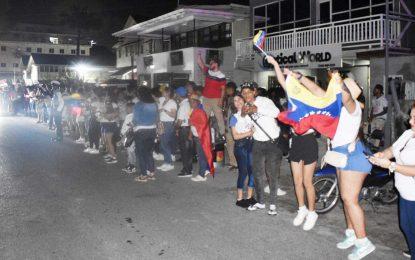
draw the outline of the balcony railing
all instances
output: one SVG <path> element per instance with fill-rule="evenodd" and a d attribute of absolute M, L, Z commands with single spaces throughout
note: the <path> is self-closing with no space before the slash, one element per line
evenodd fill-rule
<path fill-rule="evenodd" d="M 386 28 L 386 20 L 384 15 L 371 16 L 310 26 L 283 31 L 267 35 L 264 50 L 270 52 L 287 49 L 293 49 L 314 46 L 336 44 L 341 44 L 343 50 L 358 49 L 380 49 L 384 47 L 385 41 L 385 29 L 389 28 L 391 43 L 397 40 L 400 33 L 400 22 L 395 20 L 390 20 Z M 236 58 L 240 60 L 253 59 L 255 54 L 253 49 L 252 36 L 251 38 L 239 39 L 236 42 Z M 398 42 L 397 46 L 401 46 Z"/>

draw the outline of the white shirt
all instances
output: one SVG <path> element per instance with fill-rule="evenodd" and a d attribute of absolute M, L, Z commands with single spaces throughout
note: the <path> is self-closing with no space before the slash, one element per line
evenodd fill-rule
<path fill-rule="evenodd" d="M 122 126 L 121 130 L 121 134 L 124 135 L 125 135 L 130 127 L 131 126 L 133 125 L 133 113 L 132 113 L 125 115 L 125 119 Z"/>
<path fill-rule="evenodd" d="M 339 121 L 335 135 L 331 142 L 333 148 L 349 144 L 355 141 L 357 137 L 359 130 L 361 122 L 362 115 L 362 111 L 358 101 L 355 101 L 356 107 L 354 112 L 350 114 L 344 106 L 341 109 Z"/>
<path fill-rule="evenodd" d="M 279 110 L 271 100 L 265 97 L 257 96 L 253 104 L 257 107 L 257 113 L 253 114 L 252 117 L 257 122 L 251 122 L 255 129 L 253 136 L 254 140 L 263 142 L 266 141 L 270 141 L 270 139 L 264 132 L 264 131 L 273 139 L 277 139 L 280 133 L 280 129 L 277 123 L 276 119 L 280 112 Z M 261 126 L 262 130 L 257 125 Z"/>
<path fill-rule="evenodd" d="M 105 123 L 109 123 L 109 122 L 113 123 L 118 121 L 118 118 L 113 118 L 115 119 L 110 120 L 104 117 L 107 112 L 107 108 L 105 103 L 102 103 L 103 107 L 101 107 L 102 111 L 100 111 L 101 113 L 100 122 Z M 117 110 L 118 109 L 118 105 L 116 103 L 112 103 L 108 105 L 111 106 L 113 110 Z"/>
<path fill-rule="evenodd" d="M 177 106 L 176 102 L 172 99 L 169 99 L 165 104 L 164 101 L 160 104 L 160 109 L 164 109 L 170 112 L 172 110 L 176 110 L 177 112 Z M 165 112 L 166 111 L 161 111 L 160 114 L 160 121 L 165 122 L 173 122 L 175 121 L 175 117 L 172 117 Z"/>
<path fill-rule="evenodd" d="M 406 130 L 400 137 L 392 146 L 394 156 L 398 164 L 403 165 L 411 166 L 415 166 L 415 132 L 412 130 Z M 415 201 L 415 177 L 407 176 L 395 171 L 395 185 L 399 192 L 402 197 L 406 200 Z"/>
<path fill-rule="evenodd" d="M 382 97 L 377 98 L 375 97 L 372 101 L 372 107 L 373 115 L 379 114 L 379 113 L 383 112 L 383 111 L 386 106 L 387 109 L 388 105 L 388 102 L 384 95 L 380 96 Z M 381 118 L 386 120 L 387 115 L 385 113 L 384 115 L 376 117 L 377 118 Z"/>
<path fill-rule="evenodd" d="M 181 120 L 182 122 L 181 126 L 189 126 L 189 119 L 191 111 L 190 103 L 189 102 L 187 98 L 180 102 L 179 107 L 177 113 L 177 120 Z"/>
<path fill-rule="evenodd" d="M 232 115 L 230 119 L 229 125 L 231 128 L 234 127 L 237 133 L 241 134 L 242 133 L 246 133 L 250 131 L 254 125 L 253 124 L 252 120 L 250 120 L 249 116 L 242 117 L 240 112 L 237 113 Z"/>

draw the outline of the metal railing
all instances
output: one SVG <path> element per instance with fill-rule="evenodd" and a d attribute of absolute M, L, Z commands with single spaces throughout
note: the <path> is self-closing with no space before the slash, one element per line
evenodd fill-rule
<path fill-rule="evenodd" d="M 293 49 L 314 46 L 336 44 L 341 44 L 343 49 L 368 49 L 383 48 L 385 43 L 385 29 L 389 28 L 391 42 L 397 39 L 400 33 L 400 22 L 396 20 L 389 20 L 388 26 L 386 26 L 385 14 L 351 19 L 347 20 L 315 25 L 278 32 L 267 35 L 264 48 L 265 52 L 270 52 L 287 49 Z M 252 37 L 248 38 L 236 40 L 236 59 L 253 59 L 255 54 L 253 48 Z"/>

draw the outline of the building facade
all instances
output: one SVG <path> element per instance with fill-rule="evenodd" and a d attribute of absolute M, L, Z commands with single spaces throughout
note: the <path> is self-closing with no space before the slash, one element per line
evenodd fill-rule
<path fill-rule="evenodd" d="M 26 24 L 19 24 L 14 28 L 7 31 L 0 32 L 0 79 L 15 80 L 22 78 L 24 69 L 21 62 L 22 57 L 28 57 L 33 53 L 41 54 L 64 55 L 76 55 L 76 35 L 68 33 L 56 33 L 60 31 L 53 26 Z M 80 49 L 80 55 L 85 56 L 89 56 L 91 46 L 86 42 L 82 42 Z"/>
<path fill-rule="evenodd" d="M 402 1 L 408 3 L 403 6 L 399 0 L 250 0 L 251 14 L 250 37 L 243 39 L 237 39 L 235 67 L 251 71 L 251 78 L 258 82 L 261 87 L 269 88 L 277 86 L 277 81 L 272 70 L 253 49 L 252 38 L 259 30 L 265 31 L 267 35 L 264 50 L 274 56 L 282 65 L 299 70 L 306 75 L 313 77 L 323 85 L 327 84 L 327 68 L 338 68 L 347 73 L 351 72 L 357 81 L 363 88 L 369 104 L 371 88 L 376 84 L 384 84 L 389 80 L 385 78 L 385 48 L 389 37 L 390 60 L 391 66 L 390 75 L 408 80 L 413 78 L 409 72 L 415 70 L 415 59 L 413 55 L 414 43 L 414 29 L 404 21 L 399 19 L 397 14 L 405 13 L 407 9 L 415 11 L 415 1 Z M 390 16 L 386 17 L 386 10 L 389 6 Z"/>
<path fill-rule="evenodd" d="M 249 36 L 250 26 L 250 8 L 246 6 L 232 5 L 206 6 L 183 6 L 174 11 L 138 24 L 129 19 L 124 29 L 112 35 L 120 39 L 116 46 L 117 54 L 117 67 L 121 68 L 126 67 L 131 68 L 132 63 L 137 70 L 138 83 L 153 86 L 160 84 L 175 86 L 182 85 L 189 80 L 194 81 L 198 84 L 203 84 L 203 75 L 195 62 L 200 51 L 205 60 L 212 56 L 218 56 L 221 61 L 221 69 L 228 79 L 241 84 L 244 78 L 249 78 L 251 72 L 242 70 L 235 70 L 234 64 L 235 58 L 235 47 L 236 39 Z M 131 59 L 132 55 L 136 58 Z"/>

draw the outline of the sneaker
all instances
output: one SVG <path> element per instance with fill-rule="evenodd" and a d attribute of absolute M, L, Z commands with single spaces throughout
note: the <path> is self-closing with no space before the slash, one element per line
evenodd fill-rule
<path fill-rule="evenodd" d="M 265 204 L 255 203 L 254 205 L 250 205 L 247 209 L 249 211 L 254 211 L 261 210 L 265 209 Z"/>
<path fill-rule="evenodd" d="M 139 176 L 134 179 L 134 180 L 138 182 L 147 182 L 147 176 Z"/>
<path fill-rule="evenodd" d="M 277 190 L 277 196 L 283 196 L 287 194 L 287 192 L 279 188 Z"/>
<path fill-rule="evenodd" d="M 309 212 L 307 208 L 304 206 L 303 206 L 299 208 L 297 212 L 297 216 L 294 218 L 293 223 L 294 226 L 299 226 L 303 223 Z"/>
<path fill-rule="evenodd" d="M 241 200 L 237 200 L 235 204 L 237 204 L 235 205 L 243 208 L 247 208 L 249 207 L 248 202 L 248 200 L 242 199 Z"/>
<path fill-rule="evenodd" d="M 348 229 L 345 232 L 346 238 L 341 242 L 337 243 L 337 245 L 336 245 L 338 249 L 347 249 L 353 246 L 356 240 L 356 238 L 354 230 Z"/>
<path fill-rule="evenodd" d="M 270 189 L 268 184 L 266 187 L 265 185 L 264 192 L 268 194 L 270 193 Z"/>
<path fill-rule="evenodd" d="M 104 159 L 111 158 L 111 155 L 109 154 L 104 154 L 103 157 Z"/>
<path fill-rule="evenodd" d="M 178 174 L 178 177 L 184 178 L 187 177 L 192 177 L 192 173 L 188 173 L 182 172 Z"/>
<path fill-rule="evenodd" d="M 255 205 L 257 202 L 255 198 L 252 197 L 246 200 L 248 205 L 248 206 Z"/>
<path fill-rule="evenodd" d="M 303 226 L 303 230 L 306 231 L 308 231 L 312 229 L 315 225 L 318 218 L 318 214 L 314 211 L 309 211 L 306 218 L 305 222 Z"/>
<path fill-rule="evenodd" d="M 81 138 L 79 138 L 79 139 L 75 141 L 75 143 L 80 144 L 84 144 L 85 143 L 85 139 Z"/>
<path fill-rule="evenodd" d="M 155 180 L 156 178 L 155 179 L 155 174 L 153 173 L 148 172 L 147 175 L 147 179 L 150 180 Z"/>
<path fill-rule="evenodd" d="M 160 166 L 156 167 L 156 169 L 161 170 L 162 170 L 163 172 L 164 168 L 168 165 L 164 163 Z"/>
<path fill-rule="evenodd" d="M 175 155 L 171 155 L 171 158 L 174 163 L 176 160 L 176 156 Z"/>
<path fill-rule="evenodd" d="M 409 250 L 404 251 L 402 252 L 404 257 L 409 258 L 411 258 L 411 255 Z"/>
<path fill-rule="evenodd" d="M 191 178 L 192 181 L 197 182 L 203 182 L 207 180 L 207 178 L 205 177 L 203 177 L 199 175 L 196 176 Z"/>
<path fill-rule="evenodd" d="M 99 150 L 97 149 L 90 149 L 89 153 L 92 154 L 97 155 L 95 154 L 99 154 Z"/>
<path fill-rule="evenodd" d="M 131 166 L 130 170 L 132 174 L 133 173 L 136 173 L 137 171 L 136 167 L 135 166 Z"/>
<path fill-rule="evenodd" d="M 268 211 L 268 215 L 274 216 L 277 215 L 276 206 L 276 205 L 271 204 Z"/>
<path fill-rule="evenodd" d="M 166 164 L 164 168 L 160 169 L 160 170 L 165 172 L 170 171 L 174 169 L 174 166 L 171 164 Z"/>
<path fill-rule="evenodd" d="M 362 238 L 364 239 L 356 239 L 355 243 L 355 247 L 352 252 L 352 253 L 348 255 L 348 260 L 357 260 L 361 259 L 365 257 L 374 251 L 375 251 L 376 248 L 370 240 L 366 238 Z"/>
<path fill-rule="evenodd" d="M 90 153 L 91 149 L 92 148 L 87 148 L 82 151 L 85 153 Z"/>
<path fill-rule="evenodd" d="M 112 157 L 108 160 L 106 160 L 106 163 L 109 164 L 114 164 L 118 163 L 117 159 Z"/>
<path fill-rule="evenodd" d="M 164 160 L 164 156 L 161 154 L 159 154 L 155 152 L 153 152 L 153 158 L 158 161 Z"/>
<path fill-rule="evenodd" d="M 204 176 L 205 178 L 209 176 L 210 175 L 210 171 L 206 170 L 204 174 Z"/>
<path fill-rule="evenodd" d="M 131 165 L 127 165 L 127 166 L 121 169 L 123 173 L 124 172 L 127 173 L 131 173 Z"/>

